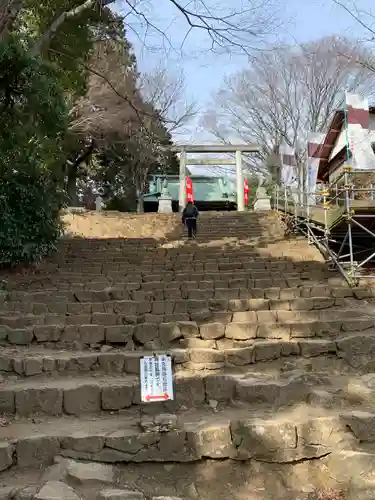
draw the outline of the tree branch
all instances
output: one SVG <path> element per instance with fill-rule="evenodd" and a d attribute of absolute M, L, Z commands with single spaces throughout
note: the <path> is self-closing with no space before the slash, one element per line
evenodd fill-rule
<path fill-rule="evenodd" d="M 58 30 L 66 21 L 79 15 L 86 10 L 93 8 L 96 6 L 103 8 L 115 2 L 115 0 L 86 0 L 85 2 L 70 10 L 62 12 L 52 23 L 39 39 L 34 45 L 31 51 L 32 54 L 36 55 L 40 53 L 44 47 L 48 45 Z"/>

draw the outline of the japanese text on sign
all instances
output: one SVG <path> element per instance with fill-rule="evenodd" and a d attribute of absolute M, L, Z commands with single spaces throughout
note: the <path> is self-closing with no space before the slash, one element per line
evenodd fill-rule
<path fill-rule="evenodd" d="M 157 355 L 153 356 L 145 356 L 140 359 L 141 391 L 141 401 L 146 402 L 173 400 L 174 399 L 173 388 L 173 381 L 171 357 L 167 355 Z"/>

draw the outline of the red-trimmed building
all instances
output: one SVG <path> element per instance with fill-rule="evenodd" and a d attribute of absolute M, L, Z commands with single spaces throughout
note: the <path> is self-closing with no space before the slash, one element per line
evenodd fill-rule
<path fill-rule="evenodd" d="M 327 183 L 330 175 L 347 161 L 347 136 L 351 145 L 357 168 L 362 169 L 375 168 L 375 158 L 372 145 L 375 141 L 375 107 L 370 107 L 366 109 L 357 109 L 348 105 L 348 131 L 346 130 L 345 121 L 344 110 L 337 110 L 334 115 L 323 142 L 319 148 L 319 165 L 317 178 L 319 182 Z"/>

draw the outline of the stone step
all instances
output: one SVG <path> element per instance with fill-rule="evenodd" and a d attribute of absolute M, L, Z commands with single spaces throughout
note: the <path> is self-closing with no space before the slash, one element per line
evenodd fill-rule
<path fill-rule="evenodd" d="M 56 456 L 106 463 L 179 462 L 196 462 L 203 459 L 220 460 L 229 458 L 235 461 L 254 460 L 261 462 L 291 464 L 295 462 L 327 457 L 327 462 L 336 468 L 344 458 L 348 459 L 347 473 L 358 464 L 356 458 L 361 459 L 363 474 L 375 468 L 374 435 L 375 414 L 371 412 L 345 411 L 319 411 L 310 407 L 303 412 L 299 409 L 286 409 L 275 414 L 260 414 L 250 410 L 224 410 L 214 415 L 209 409 L 196 409 L 183 415 L 165 414 L 141 417 L 133 411 L 124 412 L 121 419 L 109 416 L 94 420 L 88 416 L 39 419 L 39 423 L 16 422 L 0 429 L 0 471 L 16 466 L 23 468 L 35 468 L 52 464 Z"/>
<path fill-rule="evenodd" d="M 117 376 L 95 376 L 74 374 L 74 377 L 60 377 L 55 379 L 48 377 L 23 379 L 15 382 L 8 380 L 4 387 L 0 387 L 0 413 L 22 417 L 37 415 L 83 415 L 89 413 L 113 412 L 141 405 L 139 377 L 121 374 Z M 160 409 L 165 408 L 173 411 L 199 407 L 213 401 L 229 405 L 233 402 L 264 406 L 285 406 L 308 401 L 315 383 L 321 384 L 321 380 L 312 374 L 297 371 L 283 373 L 276 377 L 269 374 L 257 373 L 246 374 L 242 372 L 213 374 L 184 372 L 177 372 L 174 377 L 175 393 L 175 401 L 160 402 Z M 336 397 L 340 397 L 344 405 L 344 395 L 336 393 Z"/>
<path fill-rule="evenodd" d="M 182 339 L 199 339 L 197 340 L 188 340 L 186 347 L 199 340 L 252 341 L 257 338 L 262 339 L 283 339 L 334 337 L 342 332 L 363 331 L 374 328 L 375 318 L 363 315 L 360 310 L 330 311 L 305 311 L 257 311 L 230 313 L 196 312 L 167 315 L 145 314 L 143 323 L 134 324 L 135 318 L 125 314 L 100 313 L 68 316 L 62 315 L 49 315 L 9 317 L 0 317 L 2 324 L 0 331 L 2 344 L 23 345 L 34 343 L 59 343 L 86 345 L 94 345 L 106 343 L 122 345 L 131 350 L 138 348 L 150 350 L 180 346 Z"/>
<path fill-rule="evenodd" d="M 199 289 L 240 289 L 235 298 L 249 297 L 255 288 L 254 298 L 264 297 L 264 293 L 258 290 L 273 289 L 272 296 L 278 293 L 275 289 L 283 288 L 282 296 L 289 296 L 287 288 L 292 289 L 293 297 L 300 296 L 302 292 L 296 292 L 295 289 L 307 290 L 313 290 L 316 296 L 328 295 L 328 290 L 340 288 L 340 293 L 353 295 L 359 298 L 370 298 L 374 296 L 374 289 L 370 288 L 359 291 L 355 290 L 348 292 L 342 291 L 347 287 L 340 278 L 334 276 L 330 279 L 323 279 L 321 274 L 310 275 L 301 273 L 288 276 L 284 274 L 280 277 L 275 276 L 265 279 L 248 278 L 246 272 L 233 273 L 195 273 L 174 276 L 173 273 L 167 273 L 141 276 L 137 275 L 130 275 L 127 280 L 102 277 L 96 281 L 82 279 L 78 282 L 72 282 L 67 279 L 57 279 L 53 282 L 38 282 L 30 278 L 11 284 L 8 291 L 4 291 L 0 298 L 0 303 L 9 300 L 20 300 L 24 298 L 43 297 L 43 290 L 48 296 L 52 291 L 54 296 L 65 296 L 74 298 L 75 291 L 88 290 L 96 293 L 104 291 L 104 295 L 110 293 L 116 293 L 120 290 L 133 292 L 142 290 L 155 291 L 166 289 L 182 290 L 186 288 L 190 290 Z M 158 295 L 156 300 L 162 300 Z M 24 291 L 26 286 L 28 291 Z"/>
<path fill-rule="evenodd" d="M 265 310 L 257 309 L 241 311 L 223 311 L 217 310 L 222 307 L 220 300 L 211 302 L 211 309 L 208 308 L 209 301 L 191 300 L 181 301 L 175 303 L 174 309 L 168 307 L 168 302 L 164 301 L 160 303 L 147 301 L 143 302 L 124 301 L 115 303 L 115 308 L 110 302 L 107 312 L 91 312 L 87 308 L 66 313 L 62 312 L 41 314 L 25 314 L 9 311 L 0 314 L 0 326 L 8 327 L 14 330 L 36 326 L 80 326 L 89 325 L 108 326 L 136 324 L 138 326 L 155 324 L 164 329 L 166 324 L 172 323 L 171 328 L 178 322 L 197 322 L 199 328 L 209 329 L 206 324 L 212 320 L 216 323 L 227 326 L 233 323 L 242 323 L 255 326 L 267 324 L 293 325 L 299 321 L 308 323 L 316 321 L 329 321 L 358 319 L 371 320 L 372 318 L 365 315 L 358 309 L 327 308 L 321 307 L 314 310 L 285 310 L 281 309 Z M 216 332 L 219 337 L 225 332 Z M 229 303 L 225 299 L 224 308 Z M 147 330 L 152 329 L 148 325 Z M 211 335 L 207 331 L 207 336 Z"/>
<path fill-rule="evenodd" d="M 143 316 L 145 313 L 158 314 L 169 314 L 187 312 L 192 307 L 188 300 L 202 300 L 206 297 L 202 309 L 206 311 L 220 312 L 273 311 L 304 311 L 321 310 L 346 306 L 347 301 L 342 297 L 323 296 L 319 297 L 302 297 L 286 299 L 257 298 L 241 299 L 221 299 L 207 298 L 215 295 L 213 290 L 203 288 L 196 290 L 185 289 L 185 299 L 168 298 L 163 300 L 156 300 L 154 293 L 146 297 L 148 304 L 144 304 L 144 301 L 131 300 L 130 295 L 128 299 L 120 300 L 99 300 L 109 298 L 113 295 L 107 291 L 108 295 L 92 292 L 92 302 L 77 300 L 88 298 L 82 293 L 76 292 L 75 301 L 69 301 L 69 297 L 59 297 L 59 301 L 52 300 L 52 296 L 48 294 L 43 301 L 34 301 L 29 300 L 17 301 L 5 301 L 0 304 L 0 314 L 4 316 L 15 313 L 38 315 L 43 314 L 70 314 L 118 313 L 120 312 Z M 147 287 L 145 291 L 151 292 L 153 288 Z M 264 289 L 263 294 L 271 293 Z M 171 293 L 171 297 L 179 294 Z M 340 293 L 335 288 L 335 294 Z M 346 289 L 342 292 L 346 294 Z M 280 295 L 274 292 L 276 296 Z"/>
<path fill-rule="evenodd" d="M 291 274 L 300 272 L 304 273 L 321 274 L 326 270 L 323 266 L 317 267 L 317 263 L 306 263 L 306 262 L 277 265 L 263 264 L 263 268 L 253 264 L 253 261 L 243 262 L 235 261 L 224 263 L 211 263 L 206 261 L 189 263 L 183 262 L 177 264 L 159 263 L 152 265 L 142 265 L 128 264 L 124 265 L 117 263 L 100 265 L 96 268 L 94 262 L 92 265 L 77 261 L 72 265 L 60 266 L 55 272 L 48 269 L 38 272 L 37 279 L 48 277 L 52 272 L 54 276 L 64 277 L 85 276 L 94 278 L 100 276 L 116 276 L 119 274 L 125 276 L 129 274 L 137 274 L 144 276 L 155 274 L 162 272 L 173 273 L 177 275 L 186 275 L 190 273 L 199 272 L 218 274 L 223 271 L 227 272 L 231 271 L 253 273 L 254 277 L 260 279 L 268 277 L 274 273 L 282 273 Z"/>
<path fill-rule="evenodd" d="M 135 248 L 120 244 L 122 240 L 118 240 L 118 245 L 113 247 L 103 247 L 82 249 L 73 245 L 69 248 L 59 248 L 59 252 L 48 257 L 44 264 L 64 262 L 71 259 L 76 255 L 77 259 L 86 260 L 88 254 L 95 259 L 101 259 L 108 256 L 109 261 L 114 261 L 126 259 L 130 261 L 151 260 L 159 260 L 164 258 L 167 260 L 175 261 L 207 258 L 211 260 L 223 258 L 228 258 L 229 254 L 236 258 L 244 258 L 257 260 L 261 260 L 262 255 L 267 249 L 260 251 L 258 247 L 248 244 L 245 246 L 238 243 L 233 243 L 226 245 L 213 246 L 191 241 L 181 243 L 177 242 L 166 242 L 153 247 L 144 247 L 140 246 Z M 301 244 L 297 245 L 293 245 L 282 242 L 278 242 L 277 248 L 283 250 L 301 248 Z M 310 254 L 316 252 L 313 248 L 303 245 L 303 247 L 310 250 Z M 287 256 L 282 257 L 282 252 L 278 257 L 279 260 L 287 260 Z M 270 244 L 269 249 L 276 249 L 276 244 Z"/>
<path fill-rule="evenodd" d="M 300 338 L 292 340 L 255 340 L 250 342 L 238 341 L 201 341 L 197 339 L 189 339 L 180 342 L 179 347 L 162 351 L 171 355 L 175 372 L 183 370 L 199 371 L 204 370 L 215 371 L 243 367 L 250 369 L 258 363 L 283 359 L 288 357 L 315 358 L 328 355 L 332 357 L 343 358 L 352 366 L 360 366 L 364 369 L 371 368 L 371 357 L 375 349 L 375 329 L 362 332 L 342 334 L 335 339 L 309 338 Z M 7 380 L 11 377 L 35 377 L 44 374 L 56 377 L 76 373 L 119 374 L 139 375 L 140 359 L 145 355 L 152 355 L 153 351 L 142 350 L 128 351 L 115 347 L 103 350 L 94 349 L 88 350 L 70 350 L 66 347 L 60 350 L 38 345 L 24 347 L 3 347 L 0 354 L 0 372 Z M 284 369 L 282 365 L 274 367 L 280 371 Z"/>
<path fill-rule="evenodd" d="M 152 260 L 157 261 L 174 261 L 199 260 L 206 257 L 209 261 L 219 259 L 225 259 L 229 262 L 230 256 L 223 254 L 223 249 L 218 247 L 203 247 L 198 245 L 185 245 L 177 247 L 173 247 L 157 246 L 153 248 L 142 250 L 142 248 L 135 254 L 134 248 L 127 248 L 126 243 L 122 244 L 120 239 L 118 243 L 114 248 L 95 248 L 94 244 L 88 248 L 91 256 L 98 257 L 107 257 L 109 261 L 114 261 L 128 259 L 130 262 L 144 260 L 148 261 Z M 58 253 L 53 255 L 47 259 L 43 265 L 58 263 L 68 261 L 75 258 L 78 260 L 85 259 L 86 251 L 74 245 L 69 249 L 60 248 Z M 251 259 L 257 261 L 262 260 L 258 248 L 243 246 L 233 246 L 228 249 L 232 258 Z M 286 262 L 290 261 L 285 257 L 282 256 L 274 261 Z M 284 248 L 289 248 L 285 243 Z"/>
<path fill-rule="evenodd" d="M 61 275 L 85 274 L 90 275 L 106 274 L 116 271 L 125 274 L 138 271 L 143 274 L 159 272 L 164 270 L 185 273 L 189 272 L 204 271 L 218 272 L 222 271 L 243 270 L 255 272 L 260 278 L 263 275 L 268 276 L 270 272 L 307 272 L 316 270 L 317 263 L 310 262 L 293 262 L 276 264 L 261 262 L 256 262 L 252 260 L 238 260 L 234 259 L 230 262 L 210 261 L 205 259 L 192 261 L 166 262 L 155 261 L 154 263 L 141 263 L 118 262 L 108 263 L 108 261 L 97 267 L 93 261 L 91 266 L 89 258 L 87 261 L 85 260 L 68 261 L 52 270 L 52 266 L 45 267 L 44 273 L 57 271 Z"/>

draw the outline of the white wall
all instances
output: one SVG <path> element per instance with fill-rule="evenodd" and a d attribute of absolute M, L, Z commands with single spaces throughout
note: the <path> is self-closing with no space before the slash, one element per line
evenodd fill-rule
<path fill-rule="evenodd" d="M 342 149 L 346 144 L 346 132 L 344 129 L 340 134 L 331 153 L 329 157 L 329 161 L 331 161 Z"/>
<path fill-rule="evenodd" d="M 354 146 L 354 155 L 353 168 L 361 169 L 375 169 L 375 157 L 370 144 L 375 141 L 375 116 L 370 115 L 370 130 L 364 129 L 359 125 L 350 125 L 349 140 Z M 330 162 L 346 145 L 347 138 L 345 129 L 340 133 L 332 152 L 329 157 Z"/>

